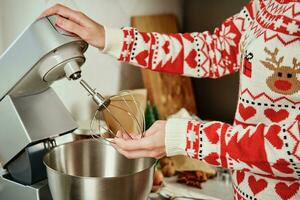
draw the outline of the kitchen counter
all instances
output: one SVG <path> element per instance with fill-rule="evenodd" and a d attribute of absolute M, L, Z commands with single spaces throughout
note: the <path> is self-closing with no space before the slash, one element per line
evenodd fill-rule
<path fill-rule="evenodd" d="M 165 181 L 166 186 L 176 190 L 177 191 L 182 191 L 182 193 L 187 192 L 184 194 L 193 194 L 193 197 L 197 196 L 201 197 L 206 200 L 232 200 L 233 198 L 233 194 L 232 187 L 230 182 L 227 183 L 223 181 L 218 178 L 212 179 L 204 183 L 202 183 L 202 189 L 199 189 L 184 185 L 185 184 L 180 184 L 176 182 L 176 177 L 172 177 L 170 178 L 166 178 Z M 155 194 L 151 193 L 149 197 L 149 200 L 163 200 L 164 198 L 159 195 L 154 193 Z M 183 199 L 185 198 L 180 198 Z"/>

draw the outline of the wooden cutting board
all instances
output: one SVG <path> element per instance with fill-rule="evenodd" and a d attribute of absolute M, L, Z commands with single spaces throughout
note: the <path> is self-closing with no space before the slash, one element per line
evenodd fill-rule
<path fill-rule="evenodd" d="M 192 113 L 197 114 L 194 94 L 192 85 L 191 78 L 170 74 L 154 72 L 146 69 L 142 69 L 142 75 L 145 87 L 147 89 L 149 97 L 151 103 L 157 106 L 161 119 L 164 119 L 171 114 L 173 114 L 180 110 L 183 107 Z M 160 15 L 158 16 L 136 16 L 131 18 L 131 25 L 139 29 L 139 31 L 147 32 L 172 33 L 178 33 L 177 18 L 173 15 Z"/>

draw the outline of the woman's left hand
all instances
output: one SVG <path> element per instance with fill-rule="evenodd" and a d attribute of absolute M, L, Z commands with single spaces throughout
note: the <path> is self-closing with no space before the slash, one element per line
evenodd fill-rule
<path fill-rule="evenodd" d="M 166 155 L 165 142 L 165 131 L 166 121 L 156 121 L 145 133 L 144 137 L 142 138 L 135 138 L 132 140 L 126 133 L 118 132 L 117 136 L 114 140 L 114 144 L 112 144 L 119 152 L 125 156 L 130 159 L 149 157 L 152 157 L 158 159 L 163 157 Z"/>

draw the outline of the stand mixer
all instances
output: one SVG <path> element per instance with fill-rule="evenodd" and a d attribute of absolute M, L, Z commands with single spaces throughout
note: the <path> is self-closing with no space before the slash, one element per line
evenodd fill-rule
<path fill-rule="evenodd" d="M 0 200 L 52 200 L 47 182 L 47 177 L 45 167 L 42 160 L 45 154 L 52 148 L 61 143 L 72 141 L 71 132 L 77 128 L 77 125 L 59 98 L 51 88 L 51 84 L 55 81 L 65 77 L 71 80 L 75 80 L 81 77 L 81 72 L 80 67 L 85 61 L 84 53 L 88 47 L 87 43 L 76 36 L 64 31 L 55 25 L 56 16 L 51 16 L 40 19 L 29 26 L 4 53 L 0 58 L 0 125 L 1 129 L 0 138 L 0 162 L 3 167 L 0 171 Z"/>

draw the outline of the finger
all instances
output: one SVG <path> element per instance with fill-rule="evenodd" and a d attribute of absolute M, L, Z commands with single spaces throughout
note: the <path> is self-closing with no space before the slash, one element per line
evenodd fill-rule
<path fill-rule="evenodd" d="M 112 142 L 110 143 L 112 147 L 113 146 L 117 151 L 118 148 L 116 144 L 114 143 L 116 142 Z"/>
<path fill-rule="evenodd" d="M 117 138 L 123 138 L 123 135 L 121 131 L 118 131 L 116 135 Z"/>
<path fill-rule="evenodd" d="M 126 151 L 121 149 L 117 149 L 121 154 L 130 159 L 147 158 L 154 158 L 159 159 L 163 157 L 164 157 L 165 154 L 164 153 L 160 153 L 156 151 L 139 150 L 137 151 Z"/>
<path fill-rule="evenodd" d="M 156 133 L 157 131 L 157 129 L 155 125 L 151 127 L 146 131 L 144 132 L 144 136 L 147 137 L 148 137 Z"/>
<path fill-rule="evenodd" d="M 129 135 L 125 133 L 119 130 L 116 135 L 117 138 L 120 138 L 125 140 L 132 139 L 128 136 Z"/>
<path fill-rule="evenodd" d="M 118 138 L 117 138 L 114 140 L 116 144 L 120 149 L 128 151 L 137 150 L 146 150 L 151 149 L 151 140 L 149 138 L 145 138 L 133 140 L 126 140 Z"/>
<path fill-rule="evenodd" d="M 139 140 L 143 137 L 141 136 L 143 135 L 135 133 L 131 133 L 131 135 L 130 133 L 131 139 L 135 140 Z"/>
<path fill-rule="evenodd" d="M 83 27 L 77 24 L 72 21 L 62 17 L 58 17 L 56 23 L 59 27 L 67 31 L 75 34 L 81 37 L 82 37 L 82 33 Z"/>
<path fill-rule="evenodd" d="M 141 136 L 140 135 L 136 135 L 132 133 L 126 133 L 119 130 L 119 131 L 116 133 L 120 135 L 116 135 L 119 137 L 117 138 L 121 138 L 125 140 L 130 140 L 135 139 L 133 140 L 140 139 L 141 139 Z"/>
<path fill-rule="evenodd" d="M 148 137 L 155 133 L 155 131 L 147 130 L 149 131 L 144 132 L 144 137 Z"/>
<path fill-rule="evenodd" d="M 126 140 L 131 140 L 132 139 L 132 135 L 130 135 L 127 133 L 123 133 L 123 139 Z"/>
<path fill-rule="evenodd" d="M 133 139 L 130 137 L 132 136 L 128 134 L 130 133 L 126 133 L 121 131 L 122 135 L 122 137 L 124 140 L 128 140 Z"/>
<path fill-rule="evenodd" d="M 116 150 L 127 158 L 129 159 L 133 159 L 142 158 L 151 157 L 151 152 L 145 150 L 133 151 L 126 151 L 117 147 L 116 146 Z"/>
<path fill-rule="evenodd" d="M 83 25 L 87 24 L 87 20 L 88 21 L 85 16 L 81 13 L 77 11 L 71 9 L 67 7 L 60 4 L 58 4 L 50 8 L 43 12 L 41 16 L 43 17 L 53 15 L 59 15 L 69 19 L 79 24 Z"/>
<path fill-rule="evenodd" d="M 68 7 L 66 7 L 61 4 L 57 4 L 49 8 L 42 12 L 41 17 L 49 16 L 53 15 L 58 14 L 59 10 L 64 10 Z"/>
<path fill-rule="evenodd" d="M 164 150 L 163 149 L 159 149 L 155 151 L 153 149 L 152 151 L 146 150 L 145 150 L 127 151 L 120 148 L 115 144 L 112 144 L 113 147 L 120 153 L 126 157 L 130 159 L 143 158 L 149 157 L 159 159 L 165 156 L 166 155 Z"/>

